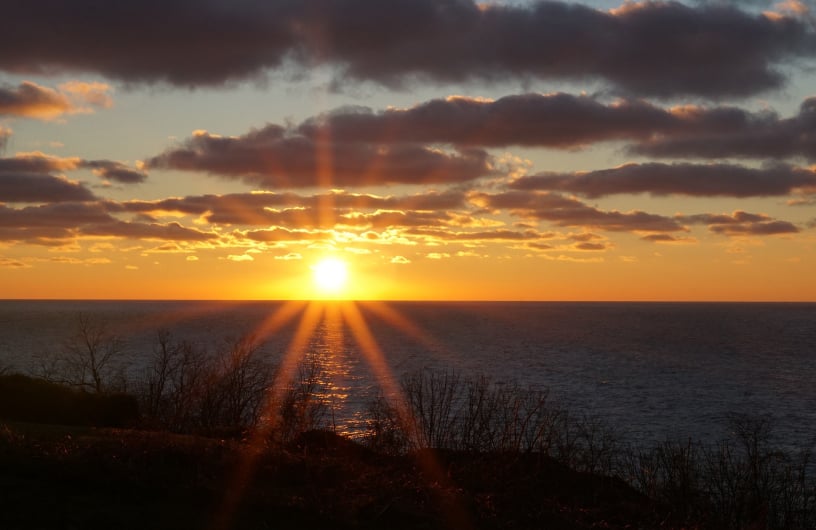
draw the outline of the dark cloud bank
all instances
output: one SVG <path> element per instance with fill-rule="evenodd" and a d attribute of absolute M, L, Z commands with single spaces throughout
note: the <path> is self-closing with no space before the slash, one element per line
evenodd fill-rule
<path fill-rule="evenodd" d="M 252 77 L 288 64 L 298 69 L 323 64 L 336 67 L 343 77 L 392 85 L 418 78 L 438 82 L 513 78 L 531 80 L 600 80 L 622 92 L 654 96 L 697 95 L 710 97 L 745 96 L 784 85 L 783 67 L 816 55 L 814 32 L 806 20 L 790 15 L 767 16 L 716 3 L 688 6 L 673 2 L 634 4 L 609 12 L 567 2 L 538 2 L 523 6 L 479 5 L 471 0 L 323 0 L 304 2 L 293 0 L 243 0 L 236 2 L 205 0 L 154 0 L 117 2 L 34 0 L 5 3 L 0 20 L 0 70 L 19 73 L 92 72 L 129 82 L 163 82 L 183 86 L 216 85 Z"/>

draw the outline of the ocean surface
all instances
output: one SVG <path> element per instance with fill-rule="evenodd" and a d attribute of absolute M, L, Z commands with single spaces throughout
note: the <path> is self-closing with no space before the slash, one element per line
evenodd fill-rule
<path fill-rule="evenodd" d="M 781 444 L 793 446 L 810 445 L 816 438 L 816 303 L 603 303 L 423 302 L 355 303 L 356 311 L 341 312 L 329 304 L 311 330 L 301 306 L 278 302 L 118 301 L 0 301 L 0 367 L 34 374 L 49 355 L 57 354 L 75 330 L 80 314 L 105 325 L 124 340 L 123 369 L 134 379 L 142 374 L 159 329 L 168 329 L 174 338 L 190 340 L 214 351 L 224 347 L 228 340 L 253 333 L 263 340 L 262 351 L 276 361 L 286 354 L 299 327 L 310 331 L 304 349 L 291 355 L 316 354 L 326 370 L 338 424 L 355 425 L 368 402 L 379 392 L 381 377 L 398 377 L 421 368 L 453 369 L 462 375 L 487 375 L 495 381 L 549 389 L 551 398 L 574 412 L 595 415 L 614 427 L 623 438 L 638 444 L 686 437 L 711 442 L 727 436 L 727 418 L 733 413 L 771 415 Z M 347 315 L 362 315 L 357 321 Z"/>

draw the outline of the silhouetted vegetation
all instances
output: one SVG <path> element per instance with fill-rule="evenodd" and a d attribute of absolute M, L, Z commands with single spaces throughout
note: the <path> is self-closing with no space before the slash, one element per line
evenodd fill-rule
<path fill-rule="evenodd" d="M 122 338 L 109 331 L 106 322 L 95 320 L 84 314 L 78 314 L 75 332 L 64 341 L 60 352 L 47 355 L 41 359 L 40 377 L 49 381 L 68 385 L 99 393 L 118 390 L 123 391 L 126 387 L 124 380 L 124 367 L 121 363 L 124 343 Z M 115 387 L 114 382 L 118 383 Z"/>
<path fill-rule="evenodd" d="M 380 395 L 370 407 L 366 442 L 371 448 L 393 454 L 426 449 L 449 450 L 467 453 L 530 455 L 551 458 L 574 470 L 621 479 L 654 501 L 671 520 L 691 527 L 729 529 L 759 528 L 784 530 L 816 528 L 816 480 L 811 448 L 804 448 L 796 452 L 781 449 L 772 443 L 772 422 L 770 417 L 733 416 L 729 423 L 731 436 L 713 445 L 705 445 L 699 442 L 666 442 L 649 449 L 623 446 L 614 431 L 597 418 L 571 415 L 568 410 L 550 402 L 546 392 L 507 384 L 497 385 L 485 377 L 463 378 L 453 372 L 423 370 L 406 375 L 402 381 L 402 402 L 390 403 Z"/>
<path fill-rule="evenodd" d="M 69 425 L 106 426 L 116 427 L 137 425 L 140 420 L 136 398 L 130 395 L 120 394 L 101 394 L 91 393 L 19 374 L 0 375 L 0 418 L 15 421 Z"/>
<path fill-rule="evenodd" d="M 274 367 L 260 354 L 258 341 L 248 336 L 224 342 L 219 350 L 212 352 L 187 341 L 176 341 L 165 329 L 157 332 L 152 356 L 142 379 L 134 385 L 137 389 L 146 426 L 178 433 L 195 433 L 211 435 L 238 435 L 257 426 L 273 379 Z"/>
<path fill-rule="evenodd" d="M 13 503 L 0 510 L 0 526 L 18 528 L 53 527 L 46 514 L 27 526 L 21 512 L 35 507 L 37 497 L 59 498 L 69 487 L 72 493 L 56 503 L 76 528 L 168 528 L 210 526 L 234 480 L 243 462 L 253 462 L 253 473 L 241 475 L 246 498 L 229 510 L 233 528 L 258 528 L 283 526 L 358 528 L 682 528 L 800 530 L 816 528 L 816 483 L 810 449 L 783 450 L 774 442 L 771 417 L 732 416 L 729 424 L 731 436 L 709 446 L 692 440 L 667 441 L 654 447 L 625 446 L 612 428 L 596 417 L 573 414 L 543 390 L 445 371 L 422 370 L 404 375 L 398 396 L 379 395 L 368 407 L 366 429 L 358 442 L 335 435 L 321 365 L 316 355 L 308 354 L 288 382 L 250 336 L 222 342 L 209 349 L 158 331 L 150 360 L 140 378 L 126 382 L 112 367 L 120 344 L 115 336 L 81 318 L 74 346 L 63 349 L 65 375 L 50 371 L 44 379 L 0 371 L 0 452 L 0 487 L 14 490 Z M 36 428 L 33 423 L 82 426 L 127 426 L 141 430 L 111 431 L 49 426 Z M 130 394 L 113 392 L 126 387 Z"/>

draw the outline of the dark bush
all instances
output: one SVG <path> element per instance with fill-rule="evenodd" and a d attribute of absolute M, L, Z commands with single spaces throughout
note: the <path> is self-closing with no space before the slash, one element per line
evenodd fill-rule
<path fill-rule="evenodd" d="M 139 416 L 138 405 L 135 397 L 122 394 L 102 394 L 90 393 L 43 380 L 19 374 L 0 375 L 0 417 L 7 420 L 37 423 L 47 423 L 71 425 L 118 427 L 125 426 L 135 423 Z"/>

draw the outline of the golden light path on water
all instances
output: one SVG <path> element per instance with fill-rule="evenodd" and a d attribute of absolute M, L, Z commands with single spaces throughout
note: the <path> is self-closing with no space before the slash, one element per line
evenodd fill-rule
<path fill-rule="evenodd" d="M 272 435 L 277 427 L 275 409 L 283 400 L 291 382 L 295 381 L 302 362 L 310 352 L 309 344 L 322 322 L 334 335 L 328 343 L 331 348 L 342 348 L 344 330 L 349 329 L 361 355 L 379 384 L 384 396 L 388 396 L 400 417 L 407 418 L 415 424 L 382 350 L 376 340 L 357 301 L 287 301 L 260 324 L 253 335 L 261 342 L 294 319 L 299 318 L 295 333 L 281 361 L 276 380 L 265 399 L 261 425 L 252 432 L 242 450 L 241 457 L 225 490 L 222 505 L 213 520 L 212 530 L 224 530 L 229 529 L 246 490 L 251 487 L 255 471 Z M 384 302 L 366 302 L 366 306 L 381 319 L 427 346 L 436 346 L 436 342 L 416 325 Z M 450 486 L 450 479 L 430 451 L 417 452 L 417 462 L 429 481 L 443 486 Z M 450 528 L 470 528 L 469 516 L 461 504 L 449 500 L 446 515 Z M 324 353 L 339 357 L 338 349 Z"/>

